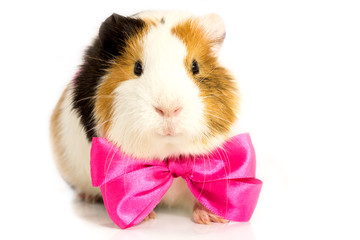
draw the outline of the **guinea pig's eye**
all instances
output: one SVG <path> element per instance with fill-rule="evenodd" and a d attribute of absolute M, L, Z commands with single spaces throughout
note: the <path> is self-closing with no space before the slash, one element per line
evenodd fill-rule
<path fill-rule="evenodd" d="M 191 70 L 194 75 L 199 73 L 199 67 L 198 62 L 194 59 L 192 63 Z"/>
<path fill-rule="evenodd" d="M 136 61 L 138 62 L 135 62 L 134 67 L 134 74 L 138 76 L 142 76 L 140 75 L 144 72 L 143 71 L 142 65 L 140 61 Z"/>

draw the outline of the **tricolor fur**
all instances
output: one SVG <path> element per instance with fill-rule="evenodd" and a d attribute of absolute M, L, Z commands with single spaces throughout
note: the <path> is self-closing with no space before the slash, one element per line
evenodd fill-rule
<path fill-rule="evenodd" d="M 118 146 L 126 153 L 142 159 L 165 159 L 170 156 L 205 154 L 223 143 L 228 137 L 231 127 L 235 121 L 239 102 L 236 85 L 230 73 L 218 63 L 217 56 L 225 36 L 225 27 L 220 17 L 214 14 L 201 17 L 196 17 L 187 13 L 169 12 L 144 12 L 128 18 L 113 14 L 101 25 L 99 35 L 86 52 L 80 71 L 64 93 L 53 114 L 51 128 L 52 138 L 58 166 L 64 178 L 80 192 L 91 194 L 99 194 L 98 190 L 91 187 L 89 160 L 89 151 L 92 137 L 98 136 L 105 137 Z M 176 182 L 167 195 L 170 202 L 180 198 L 182 193 L 187 192 Z M 141 75 L 135 72 L 136 63 L 141 64 Z M 194 61 L 198 71 L 194 72 Z"/>

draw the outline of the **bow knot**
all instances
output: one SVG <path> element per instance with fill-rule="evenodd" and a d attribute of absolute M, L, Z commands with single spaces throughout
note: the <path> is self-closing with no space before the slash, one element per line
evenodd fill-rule
<path fill-rule="evenodd" d="M 190 157 L 170 158 L 165 161 L 144 162 L 126 155 L 119 149 L 103 138 L 93 138 L 91 153 L 91 174 L 93 186 L 100 186 L 105 206 L 112 220 L 122 228 L 128 228 L 139 223 L 154 209 L 171 185 L 174 177 L 181 177 L 185 179 L 190 190 L 198 201 L 215 214 L 228 220 L 239 221 L 248 221 L 254 211 L 262 185 L 261 181 L 255 178 L 255 154 L 249 134 L 241 134 L 232 138 L 221 147 L 206 156 L 196 157 Z"/>
<path fill-rule="evenodd" d="M 184 179 L 191 174 L 192 170 L 191 166 L 193 165 L 190 161 L 183 158 L 175 159 L 170 158 L 167 160 L 168 166 L 168 168 L 174 178 L 179 177 L 185 178 Z"/>

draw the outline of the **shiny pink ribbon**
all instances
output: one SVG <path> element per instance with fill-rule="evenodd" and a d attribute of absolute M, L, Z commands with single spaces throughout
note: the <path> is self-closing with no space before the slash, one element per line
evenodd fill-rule
<path fill-rule="evenodd" d="M 96 187 L 100 186 L 105 206 L 110 217 L 118 226 L 124 229 L 140 223 L 158 204 L 171 185 L 174 177 L 182 177 L 187 183 L 190 190 L 200 203 L 217 215 L 232 221 L 249 221 L 256 206 L 262 185 L 261 181 L 255 178 L 255 154 L 249 134 L 241 134 L 232 138 L 221 147 L 206 156 L 171 158 L 165 161 L 143 161 L 123 154 L 121 150 L 103 138 L 93 138 L 91 153 L 91 170 L 92 184 Z"/>

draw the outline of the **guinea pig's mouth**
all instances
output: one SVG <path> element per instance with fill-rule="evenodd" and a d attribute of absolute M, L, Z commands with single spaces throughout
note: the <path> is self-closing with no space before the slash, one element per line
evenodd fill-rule
<path fill-rule="evenodd" d="M 172 133 L 167 133 L 166 135 L 162 135 L 162 136 L 167 137 L 172 137 L 176 135 Z"/>
<path fill-rule="evenodd" d="M 172 139 L 178 137 L 179 137 L 183 134 L 179 133 L 171 132 L 161 133 L 157 132 L 157 135 L 162 138 L 166 139 L 169 138 L 167 139 Z"/>
<path fill-rule="evenodd" d="M 163 137 L 175 137 L 179 135 L 179 133 L 171 132 L 166 132 L 162 133 L 156 133 L 159 135 Z"/>
<path fill-rule="evenodd" d="M 168 125 L 163 127 L 157 131 L 156 132 L 159 136 L 166 137 L 175 137 L 180 135 L 181 134 L 175 127 L 171 125 Z"/>

